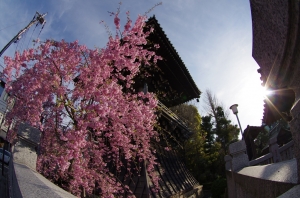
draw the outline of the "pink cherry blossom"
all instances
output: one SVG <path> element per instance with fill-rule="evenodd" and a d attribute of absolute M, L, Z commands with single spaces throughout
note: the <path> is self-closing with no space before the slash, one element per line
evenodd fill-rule
<path fill-rule="evenodd" d="M 14 98 L 15 105 L 12 111 L 8 113 L 7 118 L 10 123 L 14 120 L 17 124 L 8 133 L 9 140 L 12 142 L 15 136 L 18 123 L 26 122 L 41 130 L 40 151 L 37 163 L 37 170 L 52 181 L 79 197 L 83 192 L 91 194 L 96 190 L 100 191 L 102 197 L 113 197 L 125 191 L 129 191 L 128 187 L 121 184 L 117 177 L 118 173 L 128 165 L 141 161 L 146 162 L 148 174 L 154 184 L 158 186 L 158 176 L 154 174 L 155 157 L 149 141 L 158 139 L 158 135 L 153 127 L 156 121 L 155 113 L 157 102 L 154 94 L 150 93 L 135 92 L 133 88 L 134 77 L 139 74 L 140 65 L 151 65 L 150 61 L 159 59 L 153 51 L 149 51 L 142 46 L 148 42 L 146 38 L 151 32 L 144 32 L 146 16 L 139 16 L 132 26 L 129 14 L 122 36 L 123 41 L 119 40 L 119 35 L 109 38 L 106 48 L 100 49 L 89 49 L 85 46 L 79 45 L 77 41 L 72 42 L 47 40 L 40 43 L 37 49 L 29 49 L 21 53 L 16 53 L 14 58 L 5 57 L 5 63 L 4 76 L 7 82 L 7 90 Z M 115 29 L 120 29 L 120 20 L 117 12 L 114 16 Z M 134 170 L 128 169 L 127 176 L 131 175 Z M 113 166 L 115 171 L 111 172 Z"/>

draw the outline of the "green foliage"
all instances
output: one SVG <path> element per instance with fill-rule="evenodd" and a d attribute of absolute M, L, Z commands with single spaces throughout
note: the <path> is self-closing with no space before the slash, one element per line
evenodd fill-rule
<path fill-rule="evenodd" d="M 212 197 L 215 198 L 219 198 L 224 197 L 225 191 L 226 191 L 227 183 L 225 178 L 219 178 L 213 182 L 211 188 Z"/>
<path fill-rule="evenodd" d="M 227 149 L 230 143 L 237 140 L 238 135 L 240 130 L 236 126 L 231 124 L 231 121 L 226 118 L 222 107 L 217 106 L 213 112 L 215 113 L 202 117 L 202 121 L 201 128 L 205 133 L 206 135 L 204 147 L 206 163 L 207 165 L 206 169 L 208 169 L 210 174 L 206 174 L 205 181 L 209 181 L 211 182 L 217 178 L 217 177 L 221 176 L 225 177 L 224 157 L 227 153 Z"/>
<path fill-rule="evenodd" d="M 209 92 L 207 114 L 201 118 L 196 107 L 188 104 L 184 104 L 171 108 L 171 110 L 184 120 L 187 124 L 189 128 L 193 131 L 193 135 L 184 143 L 184 149 L 181 153 L 185 161 L 185 164 L 194 176 L 205 188 L 209 188 L 210 186 L 215 193 L 215 197 L 221 196 L 223 194 L 226 187 L 226 180 L 218 178 L 225 178 L 225 167 L 224 156 L 226 155 L 229 144 L 238 140 L 239 128 L 235 125 L 233 125 L 224 112 L 224 108 L 217 102 L 216 98 Z M 220 187 L 216 187 L 218 183 Z"/>
<path fill-rule="evenodd" d="M 212 129 L 213 128 L 212 119 L 211 115 L 206 116 L 202 117 L 202 121 L 201 128 L 205 133 L 206 134 L 205 143 L 205 147 L 206 151 L 209 150 L 214 143 L 215 141 L 215 137 L 213 132 Z"/>
<path fill-rule="evenodd" d="M 179 154 L 184 158 L 185 163 L 187 167 L 192 173 L 196 179 L 200 182 L 202 181 L 204 169 L 205 171 L 207 167 L 207 161 L 205 155 L 204 147 L 205 141 L 205 137 L 206 133 L 201 129 L 201 117 L 199 113 L 197 108 L 193 105 L 187 104 L 182 104 L 170 109 L 179 116 L 182 120 L 186 122 L 188 127 L 193 133 L 189 139 L 184 142 L 183 149 Z"/>
<path fill-rule="evenodd" d="M 230 120 L 229 120 L 226 118 L 222 107 L 218 106 L 214 111 L 217 112 L 214 114 L 215 126 L 214 131 L 217 136 L 216 141 L 220 143 L 221 143 L 222 148 L 223 150 L 223 154 L 226 155 L 227 153 L 227 149 L 229 145 L 233 140 L 237 140 L 239 132 L 239 128 L 235 125 L 232 125 Z"/>
<path fill-rule="evenodd" d="M 182 104 L 174 107 L 169 108 L 182 119 L 186 122 L 188 126 L 194 133 L 196 132 L 200 132 L 201 117 L 198 111 L 197 107 L 193 106 L 195 105 L 186 104 Z"/>

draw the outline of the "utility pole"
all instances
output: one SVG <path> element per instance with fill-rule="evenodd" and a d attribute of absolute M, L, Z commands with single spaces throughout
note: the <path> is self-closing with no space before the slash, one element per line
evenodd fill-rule
<path fill-rule="evenodd" d="M 45 14 L 41 14 L 38 12 L 36 12 L 35 16 L 33 18 L 27 26 L 18 32 L 18 34 L 14 37 L 9 42 L 0 52 L 0 58 L 2 55 L 11 44 L 19 39 L 23 33 L 24 34 L 33 24 L 37 23 L 37 25 L 39 24 L 44 25 L 46 22 L 47 21 L 43 18 L 47 15 Z M 4 176 L 4 165 L 5 149 L 7 141 L 5 141 L 5 143 L 3 147 L 2 154 L 2 162 L 2 176 Z M 5 115 L 3 115 L 3 119 L 1 123 L 0 130 L 1 130 L 2 125 L 5 118 Z M 10 146 L 10 145 L 8 142 L 8 150 Z M 9 131 L 9 125 L 7 132 Z"/>
<path fill-rule="evenodd" d="M 41 14 L 37 12 L 36 13 L 34 17 L 31 21 L 26 27 L 19 31 L 19 33 L 11 40 L 10 41 L 0 52 L 0 58 L 2 55 L 11 44 L 16 41 L 19 40 L 20 36 L 28 30 L 33 24 L 37 23 L 43 25 L 45 24 L 46 20 L 43 18 L 47 15 L 45 14 Z"/>

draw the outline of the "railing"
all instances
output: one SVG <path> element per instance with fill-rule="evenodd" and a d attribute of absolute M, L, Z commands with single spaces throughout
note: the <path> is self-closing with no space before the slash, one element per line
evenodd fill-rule
<path fill-rule="evenodd" d="M 281 195 L 298 184 L 297 174 L 297 163 L 296 159 L 286 161 L 283 163 L 274 163 L 278 161 L 289 159 L 292 155 L 288 155 L 288 158 L 281 158 L 280 156 L 292 148 L 294 142 L 291 142 L 279 148 L 277 144 L 277 137 L 270 140 L 270 152 L 273 152 L 256 159 L 249 162 L 248 157 L 245 153 L 246 147 L 244 140 L 233 143 L 229 145 L 229 155 L 225 156 L 227 185 L 228 193 L 228 197 L 232 198 L 239 197 L 277 197 Z M 266 166 L 253 166 L 260 164 L 270 164 Z"/>
<path fill-rule="evenodd" d="M 294 142 L 293 140 L 279 148 L 279 152 L 281 159 L 280 161 L 284 161 L 289 160 L 294 158 L 293 149 Z M 274 163 L 273 156 L 272 152 L 251 161 L 249 163 L 250 166 L 260 165 L 264 165 Z"/>
<path fill-rule="evenodd" d="M 181 119 L 173 112 L 162 103 L 159 101 L 158 100 L 158 105 L 159 109 L 160 109 L 170 118 L 175 121 L 184 128 L 188 130 L 187 124 Z"/>
<path fill-rule="evenodd" d="M 289 160 L 294 158 L 293 145 L 294 147 L 294 142 L 293 140 L 288 143 L 279 148 L 280 156 L 281 156 L 281 160 L 284 161 Z"/>
<path fill-rule="evenodd" d="M 251 161 L 249 163 L 250 166 L 261 165 L 269 164 L 273 163 L 273 157 L 272 153 L 269 153 L 265 155 Z"/>

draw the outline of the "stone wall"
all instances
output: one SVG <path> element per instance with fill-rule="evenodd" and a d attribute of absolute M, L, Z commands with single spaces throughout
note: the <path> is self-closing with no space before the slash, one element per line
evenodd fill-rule
<path fill-rule="evenodd" d="M 261 80 L 263 80 L 263 83 L 269 83 L 265 81 L 273 81 L 270 79 L 266 79 L 271 71 L 277 73 L 278 71 L 278 66 L 280 65 L 283 58 L 283 53 L 285 49 L 286 42 L 286 38 L 288 33 L 289 13 L 288 0 L 271 0 L 273 1 L 250 0 L 252 18 L 253 40 L 253 47 L 252 56 L 260 66 Z"/>
<path fill-rule="evenodd" d="M 226 174 L 228 182 L 231 186 L 227 187 L 230 188 L 228 195 L 229 198 L 241 198 L 239 197 L 248 198 L 269 197 L 277 197 L 281 195 L 296 185 L 297 184 L 286 183 L 274 181 L 248 176 L 233 172 L 227 170 Z M 234 192 L 232 189 L 233 185 L 234 187 Z"/>
<path fill-rule="evenodd" d="M 245 155 L 246 147 L 244 140 L 234 143 L 229 146 L 229 156 L 225 156 L 226 165 L 225 166 L 227 171 L 226 174 L 227 178 L 228 198 L 235 198 L 244 197 L 248 198 L 261 197 L 276 197 L 284 193 L 290 189 L 297 184 L 298 180 L 297 171 L 298 173 L 297 163 L 296 159 L 289 160 L 281 162 L 266 165 L 254 166 L 249 166 L 249 162 L 246 153 Z"/>

